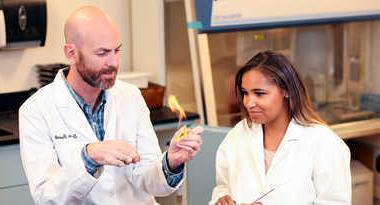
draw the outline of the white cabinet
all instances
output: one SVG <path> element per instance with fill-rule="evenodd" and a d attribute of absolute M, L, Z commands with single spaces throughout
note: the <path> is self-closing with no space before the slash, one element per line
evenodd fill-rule
<path fill-rule="evenodd" d="M 0 162 L 1 166 L 0 183 L 0 205 L 13 205 L 15 204 L 20 205 L 30 205 L 34 204 L 29 191 L 26 178 L 24 174 L 20 157 L 19 146 L 18 144 L 12 145 L 0 146 Z"/>
<path fill-rule="evenodd" d="M 221 143 L 228 132 L 232 128 L 222 127 L 212 127 L 204 126 L 204 131 L 202 134 L 203 143 L 201 148 L 198 154 L 188 163 L 186 169 L 187 173 L 186 196 L 186 200 L 185 198 L 186 205 L 200 205 L 207 204 L 211 199 L 211 194 L 216 184 L 215 178 L 216 174 L 215 163 L 215 159 L 216 153 L 220 143 Z"/>
<path fill-rule="evenodd" d="M 0 188 L 0 204 L 3 205 L 33 205 L 34 203 L 30 195 L 29 189 L 28 185 L 19 185 L 21 186 L 12 187 Z"/>

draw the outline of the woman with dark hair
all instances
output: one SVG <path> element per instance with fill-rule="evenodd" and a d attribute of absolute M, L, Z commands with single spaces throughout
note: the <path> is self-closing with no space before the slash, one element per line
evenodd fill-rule
<path fill-rule="evenodd" d="M 210 205 L 254 204 L 276 205 L 281 204 L 351 204 L 351 190 L 350 153 L 348 148 L 338 136 L 332 132 L 320 117 L 313 111 L 308 93 L 305 85 L 296 69 L 284 55 L 271 51 L 264 51 L 256 55 L 236 73 L 235 84 L 238 101 L 245 117 L 231 130 L 218 148 L 216 159 L 216 184 Z"/>

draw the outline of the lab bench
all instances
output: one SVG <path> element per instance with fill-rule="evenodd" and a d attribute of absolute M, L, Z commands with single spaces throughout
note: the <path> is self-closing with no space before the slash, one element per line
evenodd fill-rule
<path fill-rule="evenodd" d="M 204 126 L 203 141 L 202 148 L 196 157 L 187 164 L 186 169 L 187 177 L 182 191 L 167 197 L 161 198 L 157 198 L 161 204 L 172 205 L 178 205 L 177 200 L 178 195 L 182 196 L 183 205 L 190 204 L 205 204 L 210 200 L 212 188 L 215 184 L 215 167 L 214 169 L 216 149 L 230 128 L 224 127 L 210 127 Z M 0 204 L 5 205 L 11 204 L 32 205 L 33 203 L 22 167 L 20 157 L 18 141 L 11 141 L 14 143 L 0 146 L 0 161 L 2 168 L 0 179 Z M 170 112 L 168 108 L 164 107 L 156 110 L 151 110 L 151 120 L 157 135 L 161 150 L 165 151 L 170 140 L 173 135 L 178 128 L 183 125 L 190 127 L 195 126 L 199 117 L 196 113 L 187 113 L 187 118 L 178 125 L 178 119 L 175 113 Z M 341 138 L 346 139 L 359 138 L 363 136 L 371 136 L 380 134 L 380 119 L 367 120 L 340 124 L 331 126 L 331 127 Z M 0 118 L 1 125 L 18 136 L 17 131 L 17 120 L 14 114 L 9 114 L 6 121 L 2 118 Z"/>
<path fill-rule="evenodd" d="M 30 194 L 25 174 L 23 170 L 20 156 L 20 152 L 18 136 L 17 112 L 8 112 L 6 113 L 1 113 L 0 118 L 0 128 L 6 131 L 2 137 L 1 135 L 0 146 L 0 162 L 1 166 L 0 183 L 0 205 L 11 205 L 15 204 L 24 205 L 32 205 L 34 204 Z M 165 151 L 167 144 L 177 129 L 178 125 L 178 119 L 176 114 L 172 112 L 166 107 L 163 107 L 159 109 L 151 110 L 151 120 L 158 137 L 161 149 Z M 182 121 L 180 125 L 185 125 L 189 127 L 193 125 L 199 117 L 197 113 L 186 112 L 187 118 Z"/>

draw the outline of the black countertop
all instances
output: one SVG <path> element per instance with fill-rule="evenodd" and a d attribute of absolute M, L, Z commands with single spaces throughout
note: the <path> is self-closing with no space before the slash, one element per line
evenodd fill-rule
<path fill-rule="evenodd" d="M 18 126 L 18 120 L 17 112 L 1 112 L 0 115 L 0 145 L 6 145 L 19 143 Z"/>
<path fill-rule="evenodd" d="M 162 108 L 151 110 L 150 117 L 153 125 L 157 125 L 167 123 L 178 122 L 178 117 L 176 113 L 169 111 L 171 110 L 167 107 L 162 107 Z M 189 112 L 185 112 L 186 116 L 187 117 L 183 120 L 194 120 L 199 119 L 199 115 L 196 113 Z"/>
<path fill-rule="evenodd" d="M 18 126 L 18 115 L 17 111 L 24 101 L 32 95 L 37 89 L 32 87 L 31 89 L 22 91 L 6 93 L 1 93 L 0 96 L 0 145 L 14 144 L 19 143 Z"/>
<path fill-rule="evenodd" d="M 0 145 L 4 145 L 13 144 L 19 143 L 18 124 L 18 109 L 24 101 L 37 90 L 33 87 L 32 89 L 23 91 L 8 93 L 1 93 L 0 96 Z M 178 120 L 176 113 L 170 111 L 169 107 L 162 107 L 162 108 L 151 110 L 150 117 L 153 125 L 159 125 L 161 124 L 177 122 Z M 195 113 L 186 112 L 187 118 L 184 120 L 194 120 L 199 118 L 199 115 Z"/>

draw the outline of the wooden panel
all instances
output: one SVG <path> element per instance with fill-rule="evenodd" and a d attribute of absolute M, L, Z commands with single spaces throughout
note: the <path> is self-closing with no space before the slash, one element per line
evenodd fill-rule
<path fill-rule="evenodd" d="M 375 135 L 380 133 L 380 119 L 372 119 L 370 120 L 365 120 L 339 124 L 330 126 L 331 129 L 339 136 L 343 139 L 348 139 L 362 137 L 368 136 Z"/>

